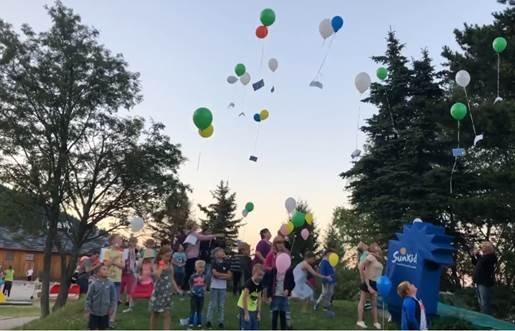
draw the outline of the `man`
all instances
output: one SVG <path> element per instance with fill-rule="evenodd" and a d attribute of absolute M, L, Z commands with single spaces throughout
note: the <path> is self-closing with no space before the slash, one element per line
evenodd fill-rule
<path fill-rule="evenodd" d="M 269 229 L 265 228 L 260 231 L 260 235 L 261 239 L 256 246 L 255 253 L 255 257 L 253 261 L 254 265 L 258 263 L 263 265 L 267 256 L 271 250 L 272 246 L 271 237 L 272 237 L 270 232 Z"/>
<path fill-rule="evenodd" d="M 492 243 L 488 241 L 485 241 L 481 243 L 479 251 L 475 252 L 472 257 L 472 261 L 475 266 L 473 274 L 473 281 L 476 286 L 476 290 L 480 307 L 482 313 L 487 314 L 491 314 L 491 290 L 495 283 L 495 271 L 497 260 L 494 247 Z"/>

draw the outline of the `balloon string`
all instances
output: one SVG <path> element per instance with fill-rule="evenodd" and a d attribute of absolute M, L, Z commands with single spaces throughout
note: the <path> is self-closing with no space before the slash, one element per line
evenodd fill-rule
<path fill-rule="evenodd" d="M 265 40 L 263 40 L 262 44 L 261 53 L 260 64 L 259 75 L 261 75 L 262 71 L 264 58 L 265 48 Z"/>
<path fill-rule="evenodd" d="M 256 131 L 256 136 L 254 144 L 253 153 L 256 154 L 258 141 L 259 137 L 260 130 L 260 126 L 258 123 L 257 133 Z"/>
<path fill-rule="evenodd" d="M 334 38 L 335 38 L 333 33 L 333 37 L 332 35 L 331 38 L 325 54 L 321 63 L 313 79 L 314 82 L 319 77 L 322 70 L 328 57 L 331 47 L 333 43 Z"/>
<path fill-rule="evenodd" d="M 360 127 L 360 112 L 361 114 L 360 107 L 360 103 L 358 107 L 357 125 L 356 129 L 355 146 L 356 151 L 358 148 L 358 138 Z"/>
<path fill-rule="evenodd" d="M 399 137 L 400 137 L 400 135 L 395 125 L 395 123 L 392 111 L 391 112 L 391 108 L 388 95 L 388 91 L 386 89 L 386 96 L 387 106 L 387 110 L 389 114 L 390 118 L 394 133 Z"/>
<path fill-rule="evenodd" d="M 201 156 L 201 152 L 199 152 L 197 163 L 197 172 L 199 171 Z"/>
<path fill-rule="evenodd" d="M 472 110 L 470 105 L 470 101 L 467 92 L 466 87 L 464 87 L 464 90 L 466 98 L 469 111 L 469 116 L 471 120 L 473 131 L 475 136 L 477 136 L 476 130 L 473 117 Z"/>
<path fill-rule="evenodd" d="M 457 164 L 458 158 L 456 155 L 454 158 L 454 163 L 451 171 L 450 182 L 450 194 L 454 193 L 453 192 L 453 175 L 455 171 Z M 460 126 L 460 121 L 457 121 L 458 130 L 457 131 L 458 148 L 460 148 L 460 130 L 461 124 Z"/>
<path fill-rule="evenodd" d="M 458 131 L 457 136 L 458 144 L 458 148 L 460 148 L 460 130 L 461 124 L 460 126 L 460 121 L 458 121 Z"/>
<path fill-rule="evenodd" d="M 501 54 L 497 53 L 497 97 L 498 99 L 500 95 L 499 91 L 500 93 L 500 55 Z"/>

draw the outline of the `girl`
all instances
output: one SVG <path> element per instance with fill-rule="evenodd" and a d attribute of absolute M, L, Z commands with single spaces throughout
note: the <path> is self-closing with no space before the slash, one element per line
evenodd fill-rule
<path fill-rule="evenodd" d="M 169 330 L 171 321 L 170 310 L 173 289 L 182 294 L 182 290 L 178 288 L 173 276 L 173 269 L 170 263 L 172 252 L 170 246 L 163 246 L 160 250 L 157 257 L 157 266 L 154 273 L 155 279 L 154 289 L 149 304 L 151 314 L 150 319 L 150 330 L 154 330 L 157 318 L 162 314 L 163 316 L 163 330 Z"/>
<path fill-rule="evenodd" d="M 323 279 L 328 279 L 328 277 L 322 275 L 313 269 L 312 265 L 315 263 L 315 255 L 309 251 L 304 254 L 304 260 L 296 265 L 293 271 L 295 286 L 292 292 L 292 297 L 300 299 L 304 301 L 302 312 L 306 312 L 308 303 L 314 301 L 314 291 L 308 283 L 308 273 L 316 277 Z"/>
<path fill-rule="evenodd" d="M 376 280 L 381 276 L 383 269 L 383 257 L 381 249 L 377 243 L 372 243 L 368 249 L 368 254 L 364 260 L 359 266 L 360 276 L 362 282 L 360 286 L 360 299 L 358 305 L 358 320 L 356 324 L 359 327 L 365 329 L 367 328 L 363 318 L 364 312 L 364 307 L 367 295 L 369 295 L 372 306 L 372 310 L 373 324 L 376 329 L 381 329 L 381 325 L 378 321 L 377 302 L 377 287 Z"/>

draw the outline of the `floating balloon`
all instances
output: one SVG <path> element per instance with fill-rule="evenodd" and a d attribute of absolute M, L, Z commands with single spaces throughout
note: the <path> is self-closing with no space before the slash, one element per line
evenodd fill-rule
<path fill-rule="evenodd" d="M 209 127 L 203 130 L 199 130 L 199 135 L 204 138 L 208 138 L 212 136 L 214 132 L 214 128 L 213 125 L 210 125 Z"/>
<path fill-rule="evenodd" d="M 290 268 L 291 264 L 291 260 L 290 256 L 286 253 L 281 253 L 279 254 L 278 254 L 275 261 L 277 272 L 277 273 L 282 274 L 286 273 L 286 271 Z"/>
<path fill-rule="evenodd" d="M 203 130 L 207 128 L 211 125 L 213 118 L 213 116 L 211 112 L 208 108 L 202 107 L 197 109 L 196 109 L 193 115 L 193 120 L 195 125 L 199 130 Z"/>
<path fill-rule="evenodd" d="M 297 211 L 296 211 L 293 216 L 292 218 L 292 222 L 295 226 L 296 227 L 300 227 L 304 224 L 305 220 L 305 216 L 304 213 Z"/>
<path fill-rule="evenodd" d="M 227 81 L 229 84 L 233 84 L 237 82 L 238 80 L 238 78 L 232 75 L 231 75 L 227 77 Z"/>
<path fill-rule="evenodd" d="M 261 121 L 266 120 L 269 116 L 269 114 L 268 110 L 264 109 L 259 113 L 260 119 Z"/>
<path fill-rule="evenodd" d="M 266 26 L 262 25 L 263 26 L 258 26 L 255 33 L 257 38 L 262 39 L 266 38 L 268 34 L 268 28 Z"/>
<path fill-rule="evenodd" d="M 467 109 L 466 105 L 460 102 L 454 103 L 450 110 L 451 116 L 456 120 L 461 120 L 465 117 L 467 113 Z"/>
<path fill-rule="evenodd" d="M 130 221 L 130 230 L 133 232 L 137 232 L 141 230 L 144 226 L 144 221 L 141 217 L 137 216 L 134 216 Z"/>
<path fill-rule="evenodd" d="M 391 290 L 392 286 L 391 280 L 387 277 L 388 276 L 382 275 L 377 281 L 377 288 L 380 295 L 384 298 L 388 296 Z"/>
<path fill-rule="evenodd" d="M 245 209 L 246 210 L 249 212 L 252 212 L 254 209 L 254 204 L 252 202 L 248 202 L 247 204 L 246 202 Z"/>
<path fill-rule="evenodd" d="M 311 225 L 313 222 L 313 220 L 314 218 L 312 213 L 308 212 L 305 216 L 305 219 L 307 223 Z"/>
<path fill-rule="evenodd" d="M 335 253 L 330 253 L 328 259 L 331 266 L 336 267 L 339 261 L 339 256 Z"/>
<path fill-rule="evenodd" d="M 507 40 L 503 37 L 498 37 L 493 40 L 492 46 L 495 52 L 500 53 L 504 51 L 506 49 L 507 45 Z"/>
<path fill-rule="evenodd" d="M 330 18 L 326 18 L 321 21 L 319 25 L 319 32 L 323 39 L 327 39 L 329 37 L 334 33 Z"/>
<path fill-rule="evenodd" d="M 377 78 L 383 81 L 387 78 L 388 72 L 386 68 L 384 67 L 379 67 L 376 71 Z"/>
<path fill-rule="evenodd" d="M 416 223 L 422 223 L 423 222 L 420 218 L 416 218 L 413 220 L 413 224 Z"/>
<path fill-rule="evenodd" d="M 292 213 L 295 209 L 297 205 L 295 199 L 291 197 L 290 197 L 286 199 L 285 204 L 285 208 L 287 209 L 288 213 Z"/>
<path fill-rule="evenodd" d="M 259 113 L 255 113 L 253 117 L 256 122 L 260 122 L 261 120 L 260 115 Z"/>
<path fill-rule="evenodd" d="M 470 82 L 471 78 L 469 73 L 465 70 L 461 70 L 456 73 L 455 80 L 458 85 L 464 88 L 468 86 Z"/>
<path fill-rule="evenodd" d="M 240 77 L 246 73 L 246 68 L 244 64 L 239 63 L 239 64 L 236 65 L 234 70 L 236 75 L 239 77 Z"/>
<path fill-rule="evenodd" d="M 276 17 L 275 13 L 272 9 L 268 8 L 265 9 L 261 11 L 260 19 L 261 23 L 265 26 L 271 26 L 275 21 Z"/>
<path fill-rule="evenodd" d="M 245 217 L 247 217 L 249 212 L 249 210 L 248 212 L 245 208 L 242 212 L 242 216 Z"/>
<path fill-rule="evenodd" d="M 240 77 L 240 81 L 244 86 L 248 85 L 251 80 L 251 77 L 249 73 L 247 72 L 246 72 Z"/>
<path fill-rule="evenodd" d="M 294 228 L 294 227 L 293 223 L 289 222 L 287 223 L 282 225 L 280 229 L 280 233 L 285 236 L 286 236 L 293 232 Z"/>
<path fill-rule="evenodd" d="M 336 16 L 331 19 L 331 24 L 332 28 L 335 33 L 339 31 L 342 27 L 344 23 L 343 18 L 340 16 Z"/>
<path fill-rule="evenodd" d="M 356 88 L 360 94 L 362 94 L 367 90 L 368 90 L 371 84 L 371 79 L 367 72 L 360 72 L 355 78 L 355 84 Z"/>
<path fill-rule="evenodd" d="M 302 236 L 303 240 L 307 240 L 309 237 L 310 233 L 308 229 L 307 228 L 303 228 L 305 229 L 302 229 L 301 234 L 301 238 Z"/>
<path fill-rule="evenodd" d="M 278 68 L 278 60 L 274 58 L 270 58 L 268 63 L 269 69 L 273 72 L 275 72 Z"/>

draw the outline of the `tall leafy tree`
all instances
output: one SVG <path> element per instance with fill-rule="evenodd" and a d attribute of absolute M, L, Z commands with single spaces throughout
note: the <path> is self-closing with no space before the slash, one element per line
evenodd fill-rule
<path fill-rule="evenodd" d="M 182 159 L 180 152 L 161 132 L 164 126 L 155 123 L 146 129 L 143 120 L 138 118 L 124 119 L 115 115 L 119 109 L 132 107 L 141 100 L 138 74 L 129 71 L 127 63 L 120 54 L 114 55 L 98 42 L 98 31 L 81 23 L 80 17 L 57 1 L 54 6 L 46 8 L 53 24 L 48 31 L 36 33 L 26 24 L 21 29 L 23 36 L 18 35 L 9 24 L 0 19 L 0 146 L 2 153 L 0 157 L 0 179 L 3 184 L 30 197 L 44 213 L 46 239 L 42 279 L 41 314 L 45 317 L 49 312 L 49 279 L 51 253 L 56 243 L 61 247 L 60 236 L 69 236 L 77 253 L 83 243 L 91 238 L 97 223 L 106 218 L 112 218 L 124 222 L 128 213 L 135 209 L 144 214 L 161 195 L 165 196 L 177 185 L 176 170 Z M 69 232 L 59 233 L 59 228 L 63 228 L 63 213 L 70 220 L 75 217 L 80 222 Z M 63 264 L 63 276 L 74 269 L 75 260 L 73 256 L 68 263 Z M 61 306 L 66 300 L 66 282 L 64 282 L 56 307 Z"/>
<path fill-rule="evenodd" d="M 236 243 L 238 238 L 238 233 L 243 219 L 237 218 L 235 213 L 237 209 L 236 200 L 236 193 L 231 193 L 228 182 L 220 181 L 215 190 L 210 193 L 215 201 L 207 206 L 198 205 L 200 211 L 204 213 L 205 218 L 201 218 L 201 227 L 204 231 L 208 230 L 216 234 L 223 234 L 225 241 L 226 249 L 231 250 L 236 247 Z"/>

